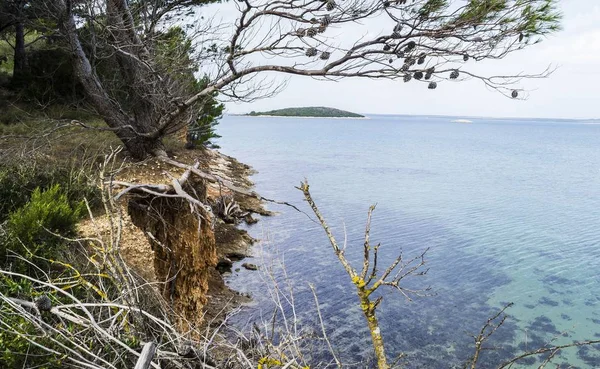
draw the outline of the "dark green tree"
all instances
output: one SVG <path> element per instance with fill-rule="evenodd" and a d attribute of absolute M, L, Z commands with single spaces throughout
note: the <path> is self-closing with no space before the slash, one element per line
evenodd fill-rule
<path fill-rule="evenodd" d="M 197 119 L 191 122 L 188 128 L 187 141 L 186 146 L 190 148 L 200 145 L 212 148 L 220 148 L 213 140 L 220 138 L 221 136 L 216 133 L 216 128 L 223 113 L 224 108 L 224 104 L 220 103 L 216 100 L 217 92 L 212 93 L 214 94 L 208 96 L 203 100 L 202 109 Z M 208 86 L 210 82 L 208 78 L 204 77 L 196 82 L 195 86 L 198 93 Z"/>

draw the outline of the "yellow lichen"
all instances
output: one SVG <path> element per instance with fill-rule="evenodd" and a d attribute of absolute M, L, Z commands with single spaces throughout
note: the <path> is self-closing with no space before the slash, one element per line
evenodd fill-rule
<path fill-rule="evenodd" d="M 357 275 L 355 275 L 352 277 L 352 281 L 357 287 L 362 288 L 366 285 L 365 281 Z"/>
<path fill-rule="evenodd" d="M 276 359 L 273 359 L 268 357 L 264 357 L 260 359 L 259 358 L 257 369 L 262 369 L 266 367 L 275 366 L 282 366 L 282 362 Z"/>

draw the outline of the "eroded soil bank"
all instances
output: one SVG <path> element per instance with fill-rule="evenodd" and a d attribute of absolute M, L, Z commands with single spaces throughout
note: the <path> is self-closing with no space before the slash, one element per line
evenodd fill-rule
<path fill-rule="evenodd" d="M 188 190 L 194 193 L 195 197 L 210 205 L 217 216 L 214 222 L 201 221 L 200 226 L 184 200 L 178 199 L 126 196 L 119 201 L 116 210 L 123 222 L 120 246 L 121 255 L 132 271 L 148 282 L 153 283 L 178 314 L 182 315 L 187 324 L 219 325 L 230 310 L 249 301 L 249 297 L 233 291 L 226 286 L 221 274 L 230 270 L 232 263 L 250 255 L 250 248 L 255 240 L 245 231 L 236 226 L 242 222 L 252 224 L 256 222 L 255 214 L 269 215 L 258 198 L 235 193 L 219 183 L 195 180 L 190 182 Z M 201 169 L 231 183 L 236 187 L 249 192 L 254 184 L 248 179 L 253 169 L 233 158 L 212 150 L 202 151 L 182 151 L 171 156 L 179 162 L 191 164 L 199 160 Z M 116 180 L 133 184 L 153 184 L 170 183 L 173 177 L 179 176 L 185 171 L 154 159 L 145 162 L 129 164 L 117 174 Z M 87 237 L 109 232 L 110 226 L 107 215 L 102 215 L 80 223 L 80 234 Z M 186 329 L 185 324 L 179 324 L 180 329 Z"/>

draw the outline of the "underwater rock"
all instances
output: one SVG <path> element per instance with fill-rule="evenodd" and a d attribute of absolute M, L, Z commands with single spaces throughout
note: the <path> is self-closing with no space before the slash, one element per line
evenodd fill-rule
<path fill-rule="evenodd" d="M 537 301 L 540 302 L 538 303 L 545 305 L 554 307 L 559 305 L 559 302 L 556 301 L 548 298 L 547 297 L 543 297 Z"/>
<path fill-rule="evenodd" d="M 254 265 L 256 264 L 247 263 L 243 263 L 242 266 L 243 267 L 248 270 L 254 271 L 258 270 L 258 266 Z"/>

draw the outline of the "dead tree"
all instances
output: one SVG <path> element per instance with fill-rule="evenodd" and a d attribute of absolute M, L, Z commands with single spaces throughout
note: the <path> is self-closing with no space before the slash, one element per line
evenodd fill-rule
<path fill-rule="evenodd" d="M 358 272 L 345 257 L 345 247 L 340 248 L 329 227 L 310 194 L 308 182 L 304 181 L 297 188 L 302 191 L 305 199 L 309 204 L 326 234 L 336 256 L 355 286 L 361 308 L 371 335 L 374 352 L 379 369 L 389 369 L 384 343 L 377 317 L 376 310 L 382 300 L 381 296 L 373 300 L 372 295 L 380 286 L 389 286 L 398 291 L 409 300 L 415 295 L 420 296 L 428 293 L 429 287 L 419 290 L 407 288 L 399 283 L 407 277 L 412 276 L 422 276 L 429 270 L 424 268 L 425 262 L 424 258 L 426 251 L 406 261 L 401 253 L 380 275 L 378 267 L 378 252 L 380 244 L 372 246 L 370 242 L 370 229 L 372 213 L 376 206 L 371 206 L 368 213 L 363 246 L 364 251 L 362 268 Z M 508 317 L 506 310 L 514 304 L 510 303 L 488 319 L 479 331 L 472 335 L 474 346 L 473 354 L 464 364 L 463 369 L 476 369 L 480 367 L 482 352 L 496 349 L 487 343 L 496 331 L 500 329 Z M 540 358 L 538 369 L 544 368 L 560 355 L 558 354 L 563 350 L 577 347 L 595 345 L 600 343 L 598 339 L 573 342 L 557 345 L 551 341 L 547 345 L 524 352 L 502 362 L 496 368 L 503 369 L 512 368 L 525 358 L 536 357 Z M 335 362 L 340 366 L 340 362 L 334 354 Z M 317 313 L 321 320 L 320 312 L 317 306 Z"/>
<path fill-rule="evenodd" d="M 372 246 L 370 242 L 370 229 L 372 212 L 375 210 L 375 206 L 370 206 L 368 214 L 363 247 L 364 249 L 363 264 L 360 271 L 356 270 L 349 262 L 344 255 L 345 250 L 339 246 L 330 229 L 311 196 L 308 183 L 304 181 L 298 188 L 303 192 L 305 199 L 309 204 L 326 234 L 335 254 L 349 276 L 356 289 L 361 309 L 366 320 L 371 336 L 374 352 L 379 369 L 386 369 L 390 367 L 387 360 L 383 338 L 377 317 L 376 310 L 382 300 L 381 295 L 373 301 L 372 294 L 383 286 L 392 287 L 410 300 L 410 295 L 422 295 L 430 289 L 428 288 L 421 290 L 408 289 L 399 283 L 409 276 L 421 276 L 427 273 L 427 269 L 424 268 L 425 262 L 424 256 L 427 251 L 406 261 L 401 253 L 380 275 L 378 267 L 378 252 L 380 244 Z"/>
<path fill-rule="evenodd" d="M 52 0 L 47 8 L 55 17 L 72 53 L 76 74 L 92 104 L 135 158 L 166 155 L 161 138 L 182 128 L 205 98 L 217 92 L 233 100 L 248 100 L 275 93 L 280 86 L 270 84 L 262 78 L 272 72 L 326 79 L 337 79 L 350 77 L 415 81 L 430 89 L 447 80 L 460 81 L 469 78 L 479 79 L 488 87 L 515 98 L 521 93 L 516 84 L 523 78 L 545 77 L 549 70 L 538 74 L 480 75 L 472 69 L 474 62 L 503 58 L 532 44 L 541 41 L 541 37 L 558 29 L 560 17 L 555 8 L 556 0 L 473 0 L 465 2 L 446 0 L 348 0 L 344 1 L 322 0 L 241 1 L 235 3 L 240 13 L 231 35 L 217 31 L 209 25 L 196 37 L 197 55 L 212 80 L 202 91 L 191 94 L 179 85 L 172 70 L 157 62 L 153 47 L 157 25 L 178 24 L 171 17 L 203 1 L 133 2 L 132 8 L 126 0 L 90 0 L 79 2 Z M 127 82 L 128 106 L 124 106 L 110 93 L 90 62 L 93 55 L 82 47 L 78 19 L 86 19 L 99 31 L 93 34 L 117 55 L 120 78 Z"/>

